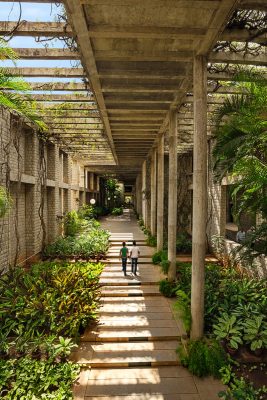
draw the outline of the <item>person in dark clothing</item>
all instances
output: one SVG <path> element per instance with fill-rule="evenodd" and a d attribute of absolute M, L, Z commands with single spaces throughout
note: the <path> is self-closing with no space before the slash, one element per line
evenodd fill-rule
<path fill-rule="evenodd" d="M 122 271 L 124 272 L 124 276 L 126 276 L 126 270 L 128 254 L 128 247 L 127 249 L 126 244 L 124 241 L 122 244 L 122 248 L 120 250 L 120 255 L 119 255 L 122 261 Z"/>

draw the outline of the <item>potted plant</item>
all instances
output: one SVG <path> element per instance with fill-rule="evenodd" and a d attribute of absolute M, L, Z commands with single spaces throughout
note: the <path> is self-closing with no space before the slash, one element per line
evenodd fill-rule
<path fill-rule="evenodd" d="M 238 322 L 236 316 L 232 315 L 231 316 L 224 312 L 221 317 L 218 318 L 218 323 L 213 325 L 214 334 L 216 335 L 216 339 L 224 342 L 229 353 L 234 354 L 238 350 L 239 346 L 243 343 L 242 338 L 242 334 L 243 328 L 242 324 Z"/>
<path fill-rule="evenodd" d="M 250 350 L 256 355 L 260 355 L 262 352 L 263 348 L 267 348 L 267 322 L 263 320 L 265 319 L 263 315 L 257 315 L 250 318 L 246 319 L 244 323 L 244 339 L 246 343 L 250 345 Z"/>

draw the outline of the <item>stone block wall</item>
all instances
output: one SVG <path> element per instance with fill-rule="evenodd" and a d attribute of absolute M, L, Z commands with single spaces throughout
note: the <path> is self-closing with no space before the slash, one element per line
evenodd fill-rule
<path fill-rule="evenodd" d="M 90 190 L 85 188 L 80 176 L 84 174 L 84 168 L 77 160 L 73 160 L 55 144 L 50 142 L 45 143 L 41 142 L 36 133 L 30 126 L 25 124 L 18 116 L 12 114 L 5 109 L 0 109 L 0 185 L 8 188 L 13 200 L 12 208 L 6 216 L 0 220 L 0 270 L 6 268 L 9 264 L 24 263 L 27 259 L 30 263 L 41 251 L 43 244 L 53 242 L 62 231 L 62 217 L 65 212 L 78 208 L 85 200 L 84 193 Z M 94 186 L 93 190 L 97 192 L 98 188 Z M 42 163 L 45 167 L 41 168 Z"/>

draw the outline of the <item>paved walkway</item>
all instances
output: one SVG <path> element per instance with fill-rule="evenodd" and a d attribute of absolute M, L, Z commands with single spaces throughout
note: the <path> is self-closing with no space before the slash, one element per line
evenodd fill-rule
<path fill-rule="evenodd" d="M 175 351 L 184 332 L 180 320 L 174 317 L 171 308 L 171 302 L 160 294 L 157 283 L 162 277 L 158 267 L 151 264 L 151 256 L 154 250 L 145 245 L 145 236 L 138 226 L 132 212 L 126 209 L 122 217 L 108 217 L 102 222 L 102 226 L 111 231 L 111 246 L 108 255 L 108 262 L 101 276 L 102 294 L 99 322 L 95 329 L 87 330 L 81 339 L 81 343 L 78 349 L 72 354 L 72 359 L 82 365 L 82 371 L 78 382 L 74 389 L 74 400 L 213 400 L 218 399 L 217 392 L 222 389 L 222 384 L 210 378 L 203 380 L 195 378 L 185 369 L 179 365 L 179 361 Z M 122 240 L 130 244 L 134 238 L 141 250 L 137 277 L 130 272 L 130 265 L 127 266 L 127 277 L 123 276 L 118 255 Z"/>

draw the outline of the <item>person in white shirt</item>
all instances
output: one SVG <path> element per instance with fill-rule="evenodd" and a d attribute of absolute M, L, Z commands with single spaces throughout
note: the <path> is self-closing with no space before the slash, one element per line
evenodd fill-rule
<path fill-rule="evenodd" d="M 136 244 L 136 243 L 135 239 L 133 242 L 133 246 L 130 250 L 130 254 L 131 262 L 132 273 L 134 273 L 134 275 L 137 275 L 137 268 L 138 258 L 140 254 L 140 252 L 139 248 Z"/>
<path fill-rule="evenodd" d="M 246 238 L 246 234 L 243 228 L 239 228 L 241 229 L 237 232 L 236 239 L 237 242 L 240 243 L 244 242 Z"/>

